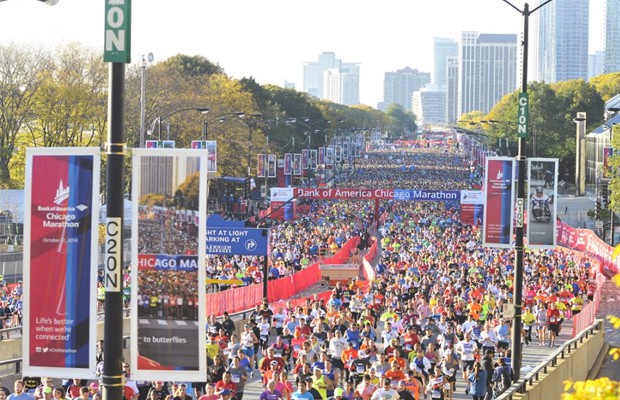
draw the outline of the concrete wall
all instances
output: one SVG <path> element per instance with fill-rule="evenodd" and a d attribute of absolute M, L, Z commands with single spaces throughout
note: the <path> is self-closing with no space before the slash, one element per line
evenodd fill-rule
<path fill-rule="evenodd" d="M 561 395 L 564 391 L 564 386 L 563 382 L 566 380 L 581 381 L 586 380 L 589 372 L 592 368 L 604 344 L 604 330 L 600 329 L 586 339 L 568 354 L 564 359 L 558 358 L 558 364 L 554 367 L 549 367 L 546 374 L 540 373 L 539 380 L 532 385 L 527 385 L 527 392 L 523 394 L 514 394 L 512 399 L 534 400 L 547 399 L 551 400 L 560 399 Z"/>

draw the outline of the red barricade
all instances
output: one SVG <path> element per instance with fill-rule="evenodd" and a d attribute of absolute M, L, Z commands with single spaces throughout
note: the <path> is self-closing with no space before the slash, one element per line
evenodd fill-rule
<path fill-rule="evenodd" d="M 220 292 L 210 293 L 206 295 L 206 315 L 222 315 L 225 310 L 231 313 L 242 311 L 254 307 L 262 301 L 262 284 L 256 284 L 238 288 L 233 288 Z"/>
<path fill-rule="evenodd" d="M 618 266 L 620 263 L 620 255 L 612 260 L 613 248 L 597 237 L 593 231 L 586 229 L 580 229 L 572 227 L 562 222 L 559 222 L 556 236 L 558 244 L 587 254 L 602 262 L 600 269 L 608 278 L 618 273 Z"/>
<path fill-rule="evenodd" d="M 206 315 L 213 315 L 220 316 L 225 311 L 232 313 L 249 309 L 254 307 L 262 302 L 262 284 L 255 284 L 239 288 L 234 288 L 219 292 L 206 294 Z M 294 274 L 275 280 L 268 281 L 268 302 L 272 302 L 290 298 L 313 285 L 321 280 L 321 274 L 319 263 L 315 263 Z M 330 258 L 321 260 L 320 263 L 327 264 L 344 264 L 349 258 L 351 253 L 359 243 L 360 237 L 353 237 L 347 241 L 337 253 Z"/>
<path fill-rule="evenodd" d="M 593 300 L 584 306 L 579 314 L 573 316 L 573 321 L 572 336 L 573 338 L 584 329 L 588 328 L 594 321 L 599 308 L 602 292 L 601 288 L 606 280 L 605 276 L 601 273 L 599 273 L 596 278 L 596 289 L 594 292 Z"/>

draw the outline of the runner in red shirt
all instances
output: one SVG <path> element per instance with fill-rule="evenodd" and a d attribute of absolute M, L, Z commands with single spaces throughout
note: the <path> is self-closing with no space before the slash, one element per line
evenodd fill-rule
<path fill-rule="evenodd" d="M 561 315 L 554 302 L 551 302 L 547 311 L 547 320 L 549 335 L 549 347 L 553 347 L 555 344 L 555 339 L 558 334 L 559 323 L 560 321 Z"/>

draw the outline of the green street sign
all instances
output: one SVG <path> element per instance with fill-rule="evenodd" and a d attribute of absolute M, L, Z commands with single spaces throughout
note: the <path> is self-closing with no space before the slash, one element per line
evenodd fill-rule
<path fill-rule="evenodd" d="M 104 58 L 104 62 L 123 63 L 130 63 L 131 53 L 130 55 L 131 11 L 131 0 L 105 0 L 105 25 Z"/>
<path fill-rule="evenodd" d="M 518 99 L 518 120 L 517 133 L 517 137 L 528 139 L 528 124 L 529 106 L 528 93 L 520 93 Z"/>

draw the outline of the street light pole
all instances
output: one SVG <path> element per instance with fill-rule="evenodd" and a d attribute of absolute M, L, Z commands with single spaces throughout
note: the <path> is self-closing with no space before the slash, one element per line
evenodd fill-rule
<path fill-rule="evenodd" d="M 614 239 L 615 223 L 615 215 L 614 210 L 611 206 L 611 191 L 608 183 L 608 202 L 607 207 L 610 212 L 610 246 L 614 247 L 615 243 Z M 610 145 L 612 149 L 612 155 L 615 154 L 613 146 L 613 128 L 614 124 L 609 125 Z M 606 111 L 614 116 L 619 112 L 620 112 L 620 108 L 614 107 L 615 108 L 610 108 L 606 110 Z M 617 178 L 617 173 L 613 174 L 612 179 Z"/>
<path fill-rule="evenodd" d="M 515 254 L 514 285 L 513 299 L 514 307 L 514 314 L 511 339 L 512 341 L 512 367 L 515 381 L 519 380 L 522 361 L 521 332 L 522 330 L 522 310 L 523 276 L 524 234 L 524 215 L 525 201 L 526 149 L 527 123 L 525 123 L 525 132 L 519 135 L 518 142 L 518 152 L 517 159 L 518 169 L 517 184 L 517 205 L 516 210 L 517 214 L 516 223 Z M 525 96 L 527 93 L 527 78 L 529 16 L 553 0 L 548 0 L 532 10 L 529 9 L 529 4 L 525 3 L 522 11 L 507 0 L 502 0 L 523 15 L 524 21 L 522 60 L 522 83 L 521 91 Z"/>
<path fill-rule="evenodd" d="M 177 113 L 188 111 L 197 111 L 205 114 L 209 112 L 209 108 L 205 107 L 190 107 L 186 108 L 183 108 L 172 112 L 163 117 L 159 116 L 154 119 L 151 124 L 151 128 L 148 133 L 152 135 L 156 122 L 158 127 L 158 140 L 161 140 L 161 123 Z M 167 140 L 169 140 L 169 124 L 167 130 Z"/>

